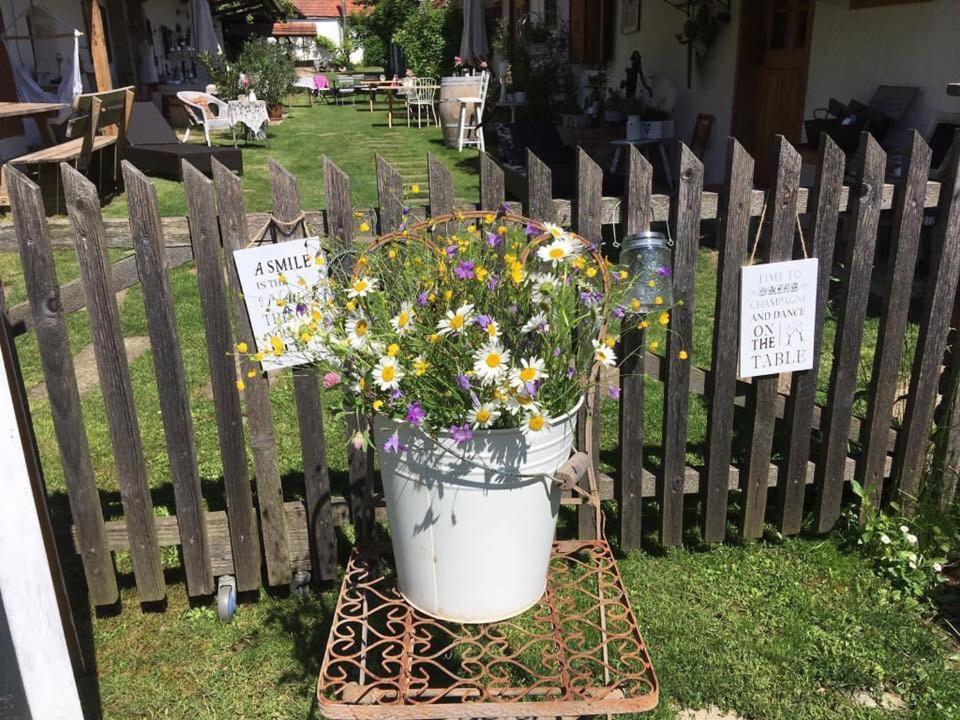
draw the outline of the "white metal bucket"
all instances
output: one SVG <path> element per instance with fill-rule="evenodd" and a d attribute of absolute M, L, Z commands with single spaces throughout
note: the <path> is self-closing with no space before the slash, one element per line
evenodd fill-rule
<path fill-rule="evenodd" d="M 380 453 L 380 465 L 400 591 L 410 604 L 433 617 L 465 623 L 493 622 L 515 616 L 535 605 L 543 594 L 560 502 L 560 490 L 545 474 L 552 475 L 568 457 L 574 440 L 576 413 L 582 401 L 539 433 L 526 436 L 519 430 L 476 430 L 471 441 L 458 446 L 445 434 L 433 440 L 408 424 L 379 417 L 374 420 L 374 435 L 378 448 L 396 431 L 402 444 L 400 453 Z M 503 472 L 534 476 L 520 478 Z"/>

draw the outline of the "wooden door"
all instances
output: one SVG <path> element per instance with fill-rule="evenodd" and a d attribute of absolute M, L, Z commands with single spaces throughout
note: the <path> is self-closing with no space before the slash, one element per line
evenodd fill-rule
<path fill-rule="evenodd" d="M 757 182 L 764 183 L 769 176 L 774 135 L 782 134 L 794 144 L 802 141 L 803 114 L 813 22 L 814 0 L 765 0 L 761 2 L 745 2 L 743 8 L 734 115 L 734 132 L 755 157 Z"/>

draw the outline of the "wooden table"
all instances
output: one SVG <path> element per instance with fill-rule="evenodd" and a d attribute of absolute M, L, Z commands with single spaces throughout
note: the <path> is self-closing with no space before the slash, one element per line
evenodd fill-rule
<path fill-rule="evenodd" d="M 672 140 L 672 138 L 657 138 L 655 139 L 629 140 L 625 139 L 613 140 L 609 143 L 615 147 L 614 156 L 610 167 L 611 173 L 615 173 L 618 169 L 624 148 L 631 145 L 638 147 L 642 152 L 649 151 L 653 146 L 657 146 L 666 177 L 670 188 L 674 189 L 674 181 L 669 159 L 666 150 L 666 143 Z"/>
<path fill-rule="evenodd" d="M 383 91 L 387 98 L 387 115 L 388 127 L 392 128 L 394 98 L 395 92 L 399 90 L 412 90 L 414 86 L 402 84 L 400 81 L 368 81 L 360 84 L 370 93 L 369 98 L 369 106 L 370 112 L 374 112 L 374 96 L 377 91 Z M 440 85 L 430 85 L 426 86 L 420 86 L 419 89 L 434 90 L 440 90 Z"/>
<path fill-rule="evenodd" d="M 3 101 L 0 104 L 0 119 L 6 118 L 23 117 L 33 118 L 36 122 L 45 142 L 51 145 L 56 145 L 57 141 L 49 125 L 49 119 L 68 107 L 68 103 L 34 103 Z"/>

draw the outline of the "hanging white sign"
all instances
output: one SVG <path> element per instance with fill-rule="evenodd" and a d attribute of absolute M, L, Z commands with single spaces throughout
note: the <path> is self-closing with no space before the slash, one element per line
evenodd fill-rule
<path fill-rule="evenodd" d="M 318 237 L 282 243 L 268 243 L 253 247 L 234 251 L 234 258 L 243 296 L 258 352 L 265 353 L 261 368 L 266 371 L 301 364 L 305 361 L 294 354 L 282 353 L 277 357 L 272 338 L 285 336 L 283 327 L 298 322 L 298 316 L 305 314 L 306 310 L 286 301 L 292 292 L 305 294 L 309 289 L 318 287 L 317 296 L 323 301 L 329 292 L 323 290 L 327 275 L 327 265 Z"/>
<path fill-rule="evenodd" d="M 818 266 L 816 258 L 748 266 L 741 268 L 739 375 L 744 378 L 811 369 L 813 364 Z"/>

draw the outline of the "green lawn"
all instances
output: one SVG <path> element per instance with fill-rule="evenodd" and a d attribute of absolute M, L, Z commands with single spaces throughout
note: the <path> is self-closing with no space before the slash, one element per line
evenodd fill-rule
<path fill-rule="evenodd" d="M 937 707 L 960 703 L 960 676 L 955 649 L 942 631 L 917 613 L 883 604 L 882 586 L 865 561 L 839 547 L 837 538 L 804 538 L 779 541 L 771 535 L 768 541 L 703 549 L 695 545 L 663 553 L 650 538 L 648 550 L 624 556 L 620 566 L 661 680 L 664 700 L 654 717 L 671 718 L 675 708 L 715 704 L 753 718 L 949 718 L 950 713 Z M 217 625 L 207 602 L 188 603 L 175 551 L 163 554 L 169 582 L 167 611 L 144 614 L 138 607 L 127 558 L 118 558 L 124 575 L 123 608 L 115 615 L 96 618 L 83 606 L 83 587 L 71 581 L 82 631 L 96 663 L 99 699 L 105 718 L 307 718 L 334 597 L 333 591 L 303 602 L 285 597 L 285 592 L 263 591 L 258 601 L 244 604 L 231 625 Z M 323 207 L 322 157 L 327 154 L 352 177 L 353 201 L 358 208 L 376 205 L 374 152 L 396 163 L 407 185 L 418 182 L 426 193 L 426 152 L 436 152 L 455 173 L 457 198 L 477 198 L 476 153 L 458 154 L 442 147 L 438 129 L 386 128 L 383 113 L 370 114 L 359 104 L 355 107 L 294 107 L 285 122 L 271 130 L 269 147 L 252 144 L 244 150 L 244 189 L 248 211 L 270 209 L 266 159 L 272 156 L 298 177 L 305 209 Z M 210 509 L 224 508 L 220 462 L 195 274 L 185 265 L 171 274 L 192 407 L 205 500 Z M 132 363 L 131 370 L 153 498 L 158 514 L 176 513 L 150 353 Z M 107 518 L 123 514 L 100 391 L 95 389 L 82 401 L 94 464 Z M 300 450 L 291 386 L 281 381 L 272 395 L 286 499 L 303 497 Z M 709 367 L 717 253 L 703 249 L 698 264 L 692 362 Z M 42 399 L 32 409 L 53 511 L 60 523 L 67 517 L 65 489 L 48 406 Z M 853 708 L 846 690 L 897 691 L 912 709 L 900 714 Z M 147 335 L 142 293 L 134 286 L 120 305 L 124 335 Z M 701 399 L 691 399 L 689 463 L 701 464 L 707 412 Z M 11 304 L 24 301 L 24 288 L 17 255 L 0 255 L 0 276 Z M 334 475 L 342 478 L 346 465 L 342 424 L 327 416 L 327 458 Z M 662 387 L 648 379 L 645 427 L 648 445 L 660 439 Z M 604 403 L 603 460 L 613 473 L 617 446 L 615 402 Z M 34 337 L 28 335 L 17 340 L 28 387 L 42 380 Z M 157 180 L 162 214 L 183 215 L 185 204 L 181 185 Z M 91 342 L 85 311 L 68 317 L 71 347 L 76 353 Z M 867 320 L 859 383 L 864 387 L 877 338 L 877 319 Z M 72 251 L 57 251 L 57 265 L 61 283 L 78 277 Z M 121 196 L 105 206 L 104 215 L 124 218 L 127 206 Z M 829 376 L 829 353 L 820 374 L 823 400 Z M 655 508 L 651 507 L 644 527 L 656 528 Z M 824 333 L 829 344 L 835 325 L 831 318 Z"/>

